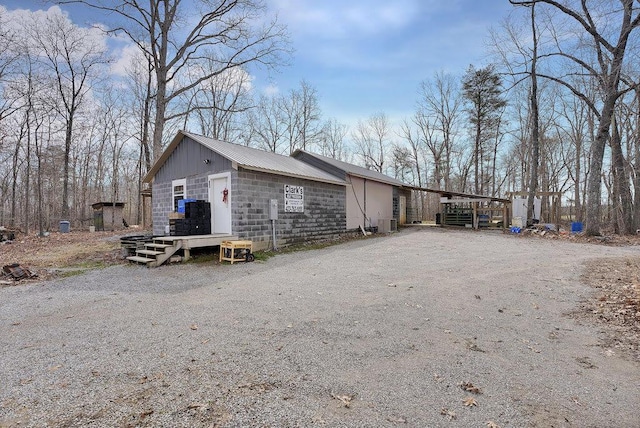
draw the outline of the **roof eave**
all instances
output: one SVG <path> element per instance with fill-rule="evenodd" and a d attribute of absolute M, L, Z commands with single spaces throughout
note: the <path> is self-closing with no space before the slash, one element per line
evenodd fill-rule
<path fill-rule="evenodd" d="M 349 175 L 367 180 L 373 181 L 397 187 L 409 187 L 409 185 L 401 182 L 397 183 L 393 182 L 390 180 L 379 179 L 361 174 L 356 173 L 347 171 L 344 172 L 348 175 Z"/>
<path fill-rule="evenodd" d="M 248 165 L 238 164 L 238 166 L 243 168 L 243 169 L 260 172 L 302 179 L 319 182 L 323 182 L 325 183 L 346 186 L 346 182 L 339 180 L 326 179 L 322 178 L 308 176 L 289 173 L 284 172 L 275 170 L 271 170 L 266 168 L 262 168 Z"/>

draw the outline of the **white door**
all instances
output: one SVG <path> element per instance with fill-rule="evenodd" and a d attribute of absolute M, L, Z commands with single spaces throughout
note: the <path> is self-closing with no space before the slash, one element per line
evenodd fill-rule
<path fill-rule="evenodd" d="M 211 231 L 212 234 L 218 234 L 222 233 L 231 234 L 231 203 L 230 176 L 229 172 L 224 174 L 218 174 L 209 176 L 209 201 L 211 205 L 211 222 L 212 220 Z"/>

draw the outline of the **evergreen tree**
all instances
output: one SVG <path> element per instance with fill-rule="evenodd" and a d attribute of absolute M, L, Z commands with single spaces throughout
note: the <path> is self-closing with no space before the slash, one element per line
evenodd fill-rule
<path fill-rule="evenodd" d="M 463 97 L 467 105 L 465 111 L 467 112 L 472 129 L 474 145 L 472 160 L 474 169 L 474 190 L 476 194 L 483 194 L 487 191 L 484 186 L 486 180 L 483 171 L 483 163 L 488 160 L 486 156 L 492 156 L 492 152 L 487 150 L 487 143 L 494 138 L 499 129 L 501 112 L 507 102 L 502 97 L 502 81 L 492 65 L 477 70 L 473 65 L 470 65 L 463 78 Z"/>

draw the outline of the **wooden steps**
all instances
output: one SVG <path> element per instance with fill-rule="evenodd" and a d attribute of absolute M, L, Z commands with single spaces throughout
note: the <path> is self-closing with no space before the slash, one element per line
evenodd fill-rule
<path fill-rule="evenodd" d="M 130 256 L 126 258 L 128 259 L 127 260 L 138 263 L 143 264 L 147 264 L 155 261 L 155 259 L 138 256 Z"/>
<path fill-rule="evenodd" d="M 155 256 L 166 253 L 163 251 L 150 250 L 145 249 L 143 250 L 139 250 L 138 249 L 137 254 L 142 254 L 146 256 L 148 255 L 151 256 Z"/>
<path fill-rule="evenodd" d="M 169 243 L 161 237 L 159 238 L 153 238 L 153 242 L 145 243 L 143 249 L 136 250 L 136 255 L 127 257 L 127 260 L 139 264 L 143 264 L 149 267 L 156 267 L 161 265 L 171 258 L 171 257 L 182 248 L 182 241 L 179 240 L 169 241 Z"/>
<path fill-rule="evenodd" d="M 143 264 L 149 267 L 156 267 L 161 265 L 167 261 L 179 251 L 182 253 L 182 260 L 185 261 L 189 259 L 191 250 L 197 248 L 202 248 L 220 246 L 223 241 L 230 240 L 237 240 L 239 236 L 223 233 L 218 234 L 181 236 L 164 236 L 151 238 L 149 242 L 144 242 L 144 245 L 138 245 L 134 255 L 125 258 L 133 263 Z"/>
<path fill-rule="evenodd" d="M 174 245 L 168 244 L 164 244 L 153 242 L 154 243 L 149 243 L 145 244 L 145 247 L 150 248 L 158 248 L 162 249 L 167 248 L 172 246 Z"/>

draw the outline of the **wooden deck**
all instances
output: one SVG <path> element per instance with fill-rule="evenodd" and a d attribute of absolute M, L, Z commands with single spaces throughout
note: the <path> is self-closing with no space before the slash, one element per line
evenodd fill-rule
<path fill-rule="evenodd" d="M 223 241 L 234 240 L 238 239 L 237 235 L 227 234 L 211 234 L 209 235 L 169 236 L 154 237 L 152 242 L 144 244 L 144 249 L 138 249 L 135 256 L 126 257 L 132 262 L 143 264 L 149 267 L 154 267 L 159 266 L 171 258 L 177 251 L 183 250 L 183 261 L 189 260 L 190 256 L 190 250 L 198 248 L 220 246 Z"/>
<path fill-rule="evenodd" d="M 229 234 L 211 234 L 209 235 L 200 235 L 178 236 L 171 236 L 155 237 L 153 241 L 160 241 L 168 243 L 182 242 L 182 248 L 187 250 L 192 249 L 206 247 L 218 246 L 225 240 L 236 240 L 239 238 L 235 235 Z"/>

